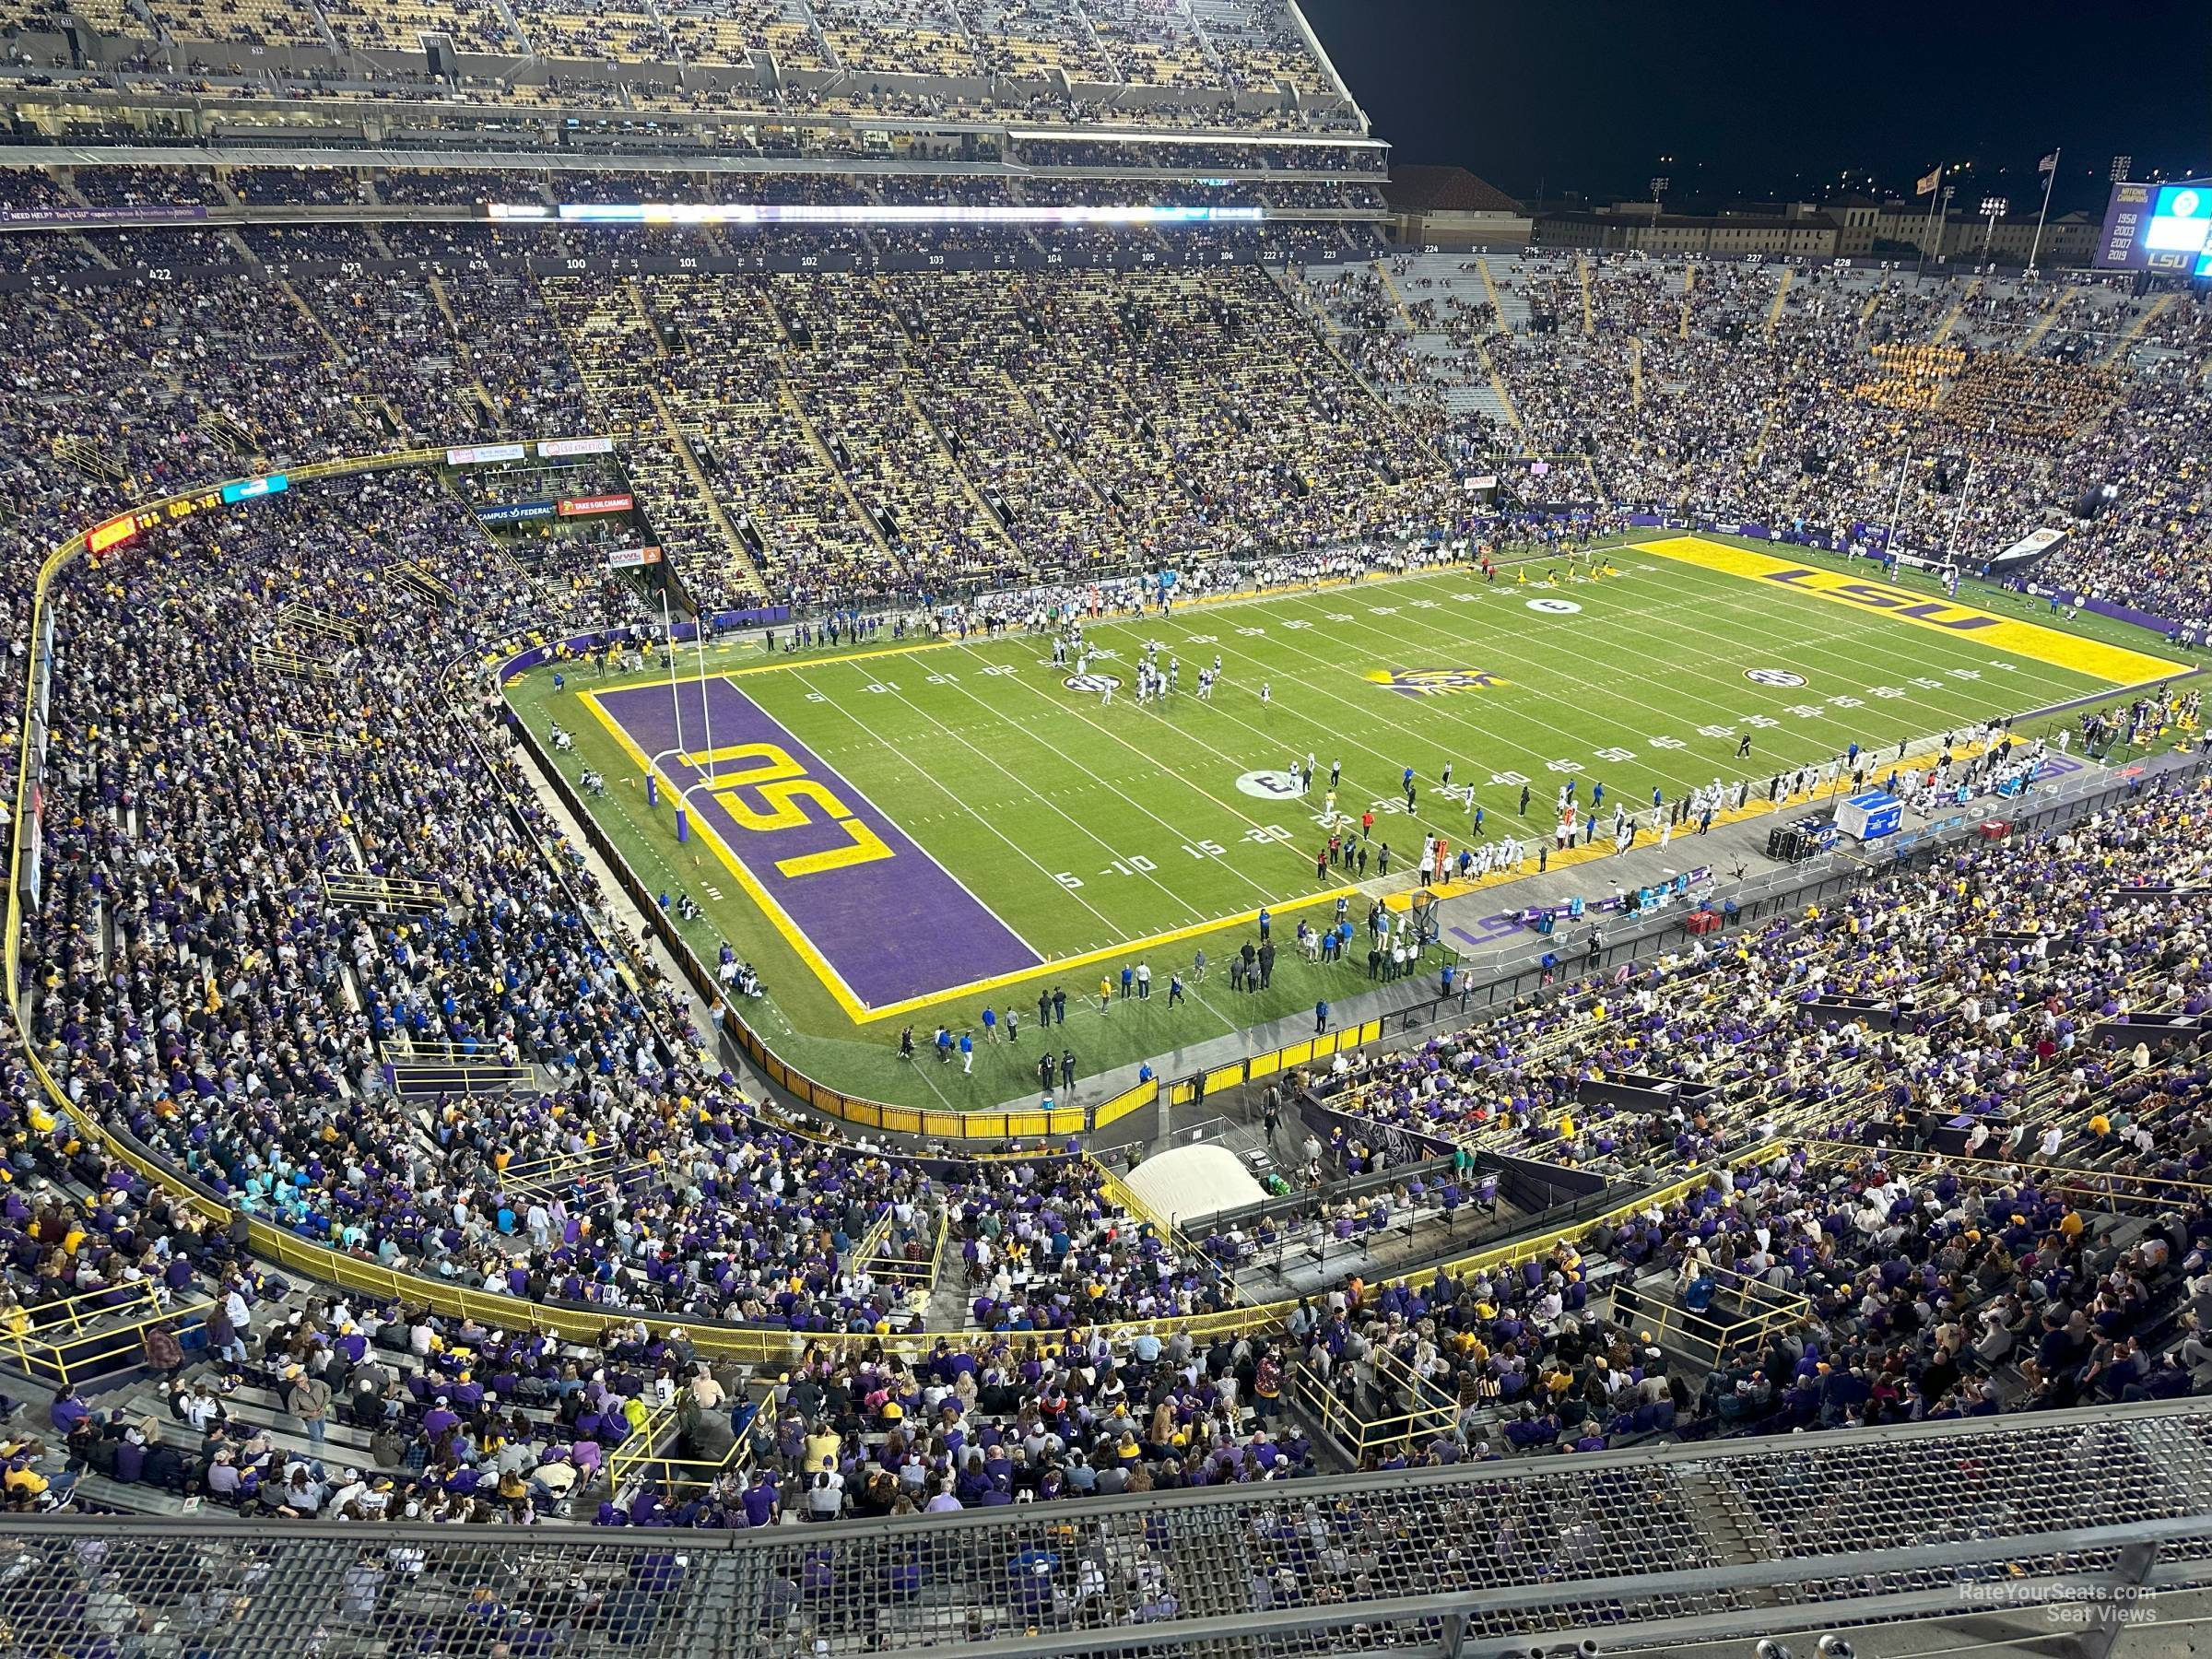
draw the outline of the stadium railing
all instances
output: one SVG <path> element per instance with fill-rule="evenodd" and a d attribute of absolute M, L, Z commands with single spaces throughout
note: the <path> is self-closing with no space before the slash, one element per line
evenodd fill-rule
<path fill-rule="evenodd" d="M 1220 1091 L 1271 1077 L 1381 1039 L 1387 1022 L 1382 1017 L 1333 1030 L 1293 1044 L 1218 1065 L 1166 1084 L 1171 1109 L 1194 1105 Z M 1153 1099 L 1147 1094 L 1115 1112 L 1117 1117 Z M 1101 1107 L 1100 1122 L 1112 1122 Z M 1132 1097 L 1144 1093 L 1145 1085 L 1131 1092 Z"/>
<path fill-rule="evenodd" d="M 1139 1220 L 1160 1240 L 1207 1275 L 1230 1303 L 1246 1300 L 1234 1275 L 1216 1261 L 1176 1224 L 1173 1215 L 1163 1215 L 1103 1163 L 1087 1156 L 1086 1161 L 1099 1178 L 1100 1193 L 1108 1202 Z"/>
<path fill-rule="evenodd" d="M 751 1462 L 752 1438 L 750 1431 L 734 1435 L 727 1450 L 715 1458 L 691 1458 L 660 1453 L 659 1446 L 677 1433 L 682 1413 L 679 1403 L 654 1408 L 641 1425 L 606 1455 L 606 1467 L 611 1488 L 618 1493 L 633 1481 L 646 1480 L 665 1491 L 709 1487 L 722 1476 L 745 1469 Z"/>
<path fill-rule="evenodd" d="M 887 1210 L 885 1224 L 851 1254 L 857 1270 L 880 1286 L 891 1286 L 902 1299 L 917 1299 L 924 1306 L 941 1273 L 950 1232 L 950 1206 L 940 1202 L 936 1206 L 930 1253 L 925 1260 L 914 1261 L 885 1252 L 890 1217 Z"/>
<path fill-rule="evenodd" d="M 1000 1141 L 1080 1134 L 1095 1126 L 1093 1115 L 1081 1107 L 967 1112 L 901 1107 L 867 1100 L 821 1084 L 774 1055 L 752 1028 L 736 1016 L 709 973 L 685 943 L 677 959 L 700 992 L 725 1008 L 724 1026 L 740 1051 L 770 1082 L 809 1108 L 849 1124 L 931 1139 Z M 664 921 L 660 926 L 664 942 L 681 942 L 681 935 Z M 612 863 L 619 879 L 627 875 L 623 865 Z"/>
<path fill-rule="evenodd" d="M 150 1281 L 133 1288 L 118 1302 L 114 1289 L 87 1292 L 39 1309 L 35 1321 L 22 1333 L 0 1334 L 0 1352 L 26 1374 L 65 1386 L 139 1362 L 146 1330 L 166 1321 L 183 1330 L 199 1324 L 215 1303 L 206 1296 L 162 1305 L 159 1288 Z"/>
<path fill-rule="evenodd" d="M 1292 1397 L 1311 1415 L 1355 1466 L 1365 1466 L 1369 1455 L 1387 1452 L 1413 1452 L 1418 1442 L 1453 1431 L 1461 1415 L 1456 1398 L 1440 1393 L 1389 1347 L 1376 1347 L 1369 1359 L 1373 1381 L 1359 1385 L 1372 1389 L 1381 1399 L 1394 1392 L 1398 1401 L 1369 1418 L 1338 1394 L 1318 1372 L 1302 1363 L 1291 1367 L 1288 1382 Z"/>
<path fill-rule="evenodd" d="M 1810 1300 L 1802 1295 L 1780 1293 L 1724 1268 L 1712 1274 L 1719 1288 L 1707 1312 L 1696 1312 L 1672 1299 L 1664 1300 L 1626 1286 L 1615 1288 L 1614 1323 L 1637 1334 L 1639 1344 L 1653 1344 L 1676 1353 L 1706 1371 L 1715 1370 L 1732 1352 L 1762 1347 L 1771 1336 L 1802 1326 L 1810 1320 Z"/>
<path fill-rule="evenodd" d="M 371 1259 L 325 1248 L 257 1218 L 248 1218 L 249 1244 L 257 1255 L 325 1283 L 453 1318 L 470 1319 L 496 1327 L 530 1330 L 580 1344 L 597 1345 L 611 1324 L 637 1322 L 663 1335 L 680 1326 L 702 1354 L 755 1364 L 788 1364 L 811 1349 L 881 1344 L 913 1359 L 941 1338 L 960 1344 L 989 1345 L 1001 1339 L 995 1332 L 917 1328 L 900 1332 L 819 1333 L 739 1325 L 695 1317 L 671 1318 L 553 1302 L 526 1302 L 395 1270 Z M 1601 1226 L 1617 1225 L 1648 1206 L 1670 1206 L 1715 1178 L 1714 1171 L 1700 1171 L 1568 1228 L 1550 1230 L 1400 1277 L 1417 1288 L 1438 1278 L 1518 1265 L 1587 1237 Z M 1186 1332 L 1194 1342 L 1281 1331 L 1299 1304 L 1294 1298 L 1184 1318 L 1118 1323 L 1090 1327 L 1111 1342 L 1124 1342 L 1147 1332 L 1162 1336 Z M 26 1060 L 49 1097 L 109 1153 L 208 1218 L 228 1220 L 231 1212 L 215 1197 L 76 1111 L 37 1053 L 25 1045 Z M 1729 1169 L 1777 1153 L 1778 1145 L 1770 1143 L 1735 1153 L 1719 1168 Z"/>
<path fill-rule="evenodd" d="M 2006 1158 L 1987 1158 L 1885 1146 L 1878 1154 L 1883 1167 L 1931 1176 L 1939 1172 L 1972 1188 L 2014 1191 L 2024 1185 L 2084 1205 L 2116 1211 L 2122 1203 L 2134 1202 L 2174 1209 L 2212 1202 L 2212 1183 L 2113 1169 L 2055 1164 L 2042 1159 L 2030 1148 Z M 1855 1140 L 1811 1141 L 1805 1142 L 1809 1160 L 1826 1167 L 1863 1163 L 1870 1155 L 1868 1147 Z"/>
<path fill-rule="evenodd" d="M 1883 1643 L 1881 1651 L 2043 1646 L 2054 1631 L 2098 1630 L 2091 1611 L 2148 1627 L 2154 1598 L 2212 1580 L 2212 1416 L 2202 1398 L 1764 1436 L 817 1524 L 673 1533 L 655 1527 L 515 1528 L 300 1521 L 241 1528 L 227 1520 L 47 1514 L 0 1519 L 10 1639 L 25 1653 L 162 1651 L 159 1637 L 213 1631 L 225 1659 L 296 1659 L 302 1653 L 489 1652 L 511 1631 L 535 1651 L 696 1659 L 700 1654 L 956 1651 L 996 1659 L 1170 1659 L 1386 1651 L 1421 1658 L 1572 1649 L 1580 1637 L 1611 1653 L 1706 1647 L 1747 1653 L 1757 1639 L 1853 1631 L 1888 1621 L 1942 1620 L 1953 1634 Z M 1153 1577 L 1149 1617 L 1084 1625 L 1073 1609 L 1079 1572 L 1135 1556 Z M 1315 1549 L 1299 1527 L 1318 1516 L 1344 1548 Z M 2154 1602 L 2169 1623 L 2193 1603 Z"/>
<path fill-rule="evenodd" d="M 445 1314 L 510 1327 L 524 1325 L 575 1342 L 595 1342 L 615 1319 L 637 1317 L 635 1311 L 524 1302 L 391 1269 L 371 1258 L 326 1248 L 259 1218 L 248 1217 L 249 1244 L 262 1257 L 330 1284 Z M 817 1110 L 888 1130 L 960 1140 L 1075 1134 L 1157 1100 L 1157 1082 L 1141 1085 L 1097 1109 L 960 1113 L 884 1107 L 829 1089 L 783 1065 L 739 1018 L 731 1035 L 779 1085 Z M 684 1326 L 704 1352 L 745 1361 L 788 1360 L 810 1347 L 875 1341 L 995 1340 L 984 1332 L 817 1333 L 680 1319 L 645 1319 L 657 1331 Z M 14 1040 L 48 1100 L 113 1157 L 210 1218 L 229 1221 L 232 1212 L 221 1200 L 78 1110 L 29 1041 L 18 1008 Z M 1214 1088 L 1252 1081 L 1380 1038 L 1385 1022 L 1378 1018 L 1170 1084 L 1170 1102 L 1196 1100 Z M 20 745 L 4 955 L 13 999 L 20 984 L 25 850 L 40 833 L 40 817 L 27 808 L 36 721 L 26 721 Z M 1621 1210 L 1411 1275 L 1409 1283 L 1533 1259 L 1651 1203 L 1665 1204 L 1694 1190 L 1706 1177 L 1700 1173 Z M 1103 1327 L 1109 1338 L 1182 1329 L 1197 1338 L 1280 1330 L 1297 1303 L 1286 1300 L 1196 1316 Z M 32 593 L 30 680 L 33 691 L 47 665 L 43 633 L 53 579 L 88 548 L 82 531 L 55 547 L 43 561 Z M 444 463 L 443 449 L 425 448 L 307 464 L 288 470 L 293 483 Z M 652 900 L 637 888 L 630 895 L 711 1003 L 728 1007 L 718 985 Z M 2078 798 L 2014 820 L 2018 829 L 2077 817 L 2141 787 L 2138 779 L 2092 797 Z M 194 488 L 144 502 L 136 512 L 196 511 L 210 490 Z M 589 835 L 595 824 L 555 767 L 546 772 Z M 608 865 L 630 888 L 636 882 L 618 856 Z M 1771 1150 L 1759 1147 L 1734 1156 L 1729 1168 Z M 1830 878 L 1824 890 L 1865 879 L 1855 873 Z M 875 1117 L 847 1115 L 839 1106 L 874 1110 Z"/>

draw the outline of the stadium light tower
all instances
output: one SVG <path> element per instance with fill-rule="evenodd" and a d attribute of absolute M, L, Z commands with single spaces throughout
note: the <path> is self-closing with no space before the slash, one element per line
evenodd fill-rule
<path fill-rule="evenodd" d="M 2115 183 L 2126 182 L 2132 170 L 2132 155 L 2116 155 L 2112 159 L 2109 174 L 2109 182 Z"/>
<path fill-rule="evenodd" d="M 1984 249 L 1984 264 L 1988 263 L 1995 221 L 2009 211 L 2009 203 L 2006 197 L 1995 195 L 1983 197 L 1980 210 L 1986 219 Z"/>
<path fill-rule="evenodd" d="M 1671 176 L 1653 176 L 1650 182 L 1653 203 L 1653 225 L 1655 229 L 1661 209 L 1661 196 L 1671 185 Z"/>

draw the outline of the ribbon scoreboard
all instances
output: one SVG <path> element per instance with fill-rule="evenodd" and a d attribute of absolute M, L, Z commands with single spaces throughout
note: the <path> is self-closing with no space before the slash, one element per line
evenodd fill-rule
<path fill-rule="evenodd" d="M 134 541 L 144 532 L 209 511 L 281 493 L 288 489 L 288 477 L 281 473 L 229 481 L 212 489 L 178 497 L 152 507 L 122 514 L 88 528 L 85 536 L 87 550 L 96 559 Z"/>

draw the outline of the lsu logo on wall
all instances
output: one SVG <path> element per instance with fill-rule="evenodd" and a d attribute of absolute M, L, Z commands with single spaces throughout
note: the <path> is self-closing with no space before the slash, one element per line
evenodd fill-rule
<path fill-rule="evenodd" d="M 1511 682 L 1484 671 L 1443 668 L 1371 670 L 1363 677 L 1371 682 L 1400 694 L 1423 696 L 1446 694 L 1506 686 Z"/>

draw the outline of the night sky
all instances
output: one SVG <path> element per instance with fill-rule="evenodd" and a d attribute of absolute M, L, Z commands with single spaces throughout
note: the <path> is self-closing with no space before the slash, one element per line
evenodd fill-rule
<path fill-rule="evenodd" d="M 1670 175 L 1673 197 L 1814 199 L 1847 169 L 1882 193 L 1911 194 L 1912 179 L 1940 161 L 1977 163 L 1959 182 L 1961 195 L 1995 192 L 2033 211 L 2038 158 L 2064 147 L 2053 210 L 2103 206 L 2112 156 L 2133 154 L 2136 178 L 2212 172 L 2212 5 L 2204 0 L 2110 0 L 2096 6 L 2044 0 L 1794 5 L 1785 0 L 1705 0 L 1694 6 L 1581 0 L 1300 0 L 1327 52 L 1398 161 L 1462 164 L 1524 200 L 1576 189 L 1595 196 L 1646 196 L 1653 174 Z"/>

